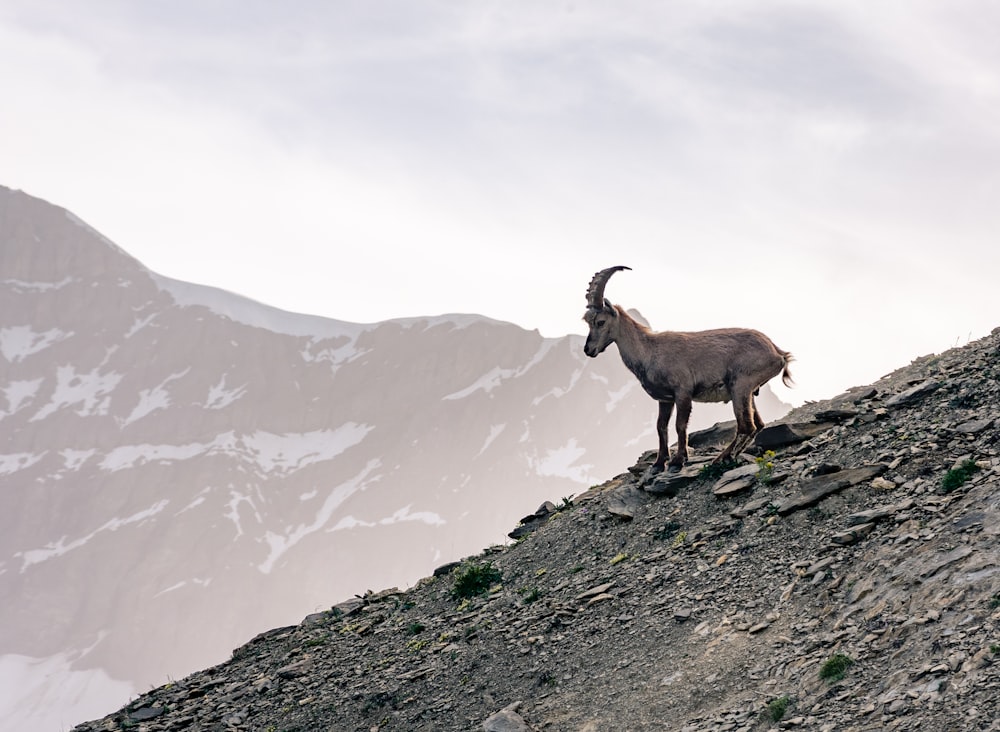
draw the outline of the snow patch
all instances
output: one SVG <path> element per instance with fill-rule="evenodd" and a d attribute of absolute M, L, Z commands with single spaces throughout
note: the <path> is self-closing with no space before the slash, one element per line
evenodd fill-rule
<path fill-rule="evenodd" d="M 57 370 L 57 384 L 52 396 L 51 402 L 32 417 L 31 421 L 42 420 L 60 409 L 75 405 L 80 405 L 76 412 L 79 416 L 102 415 L 107 414 L 110 399 L 109 395 L 122 379 L 122 375 L 115 372 L 101 374 L 95 369 L 88 373 L 77 373 L 72 366 L 60 366 Z"/>
<path fill-rule="evenodd" d="M 0 420 L 5 416 L 14 414 L 37 394 L 38 390 L 44 380 L 40 378 L 38 379 L 17 381 L 11 382 L 8 386 L 4 387 L 3 392 L 8 404 L 8 411 L 0 413 Z"/>
<path fill-rule="evenodd" d="M 231 431 L 219 435 L 211 442 L 179 445 L 149 444 L 127 445 L 115 448 L 107 453 L 99 465 L 102 469 L 113 472 L 152 462 L 168 463 L 186 460 L 205 454 L 224 452 L 237 454 L 246 460 L 254 462 L 263 471 L 289 474 L 312 464 L 333 459 L 349 448 L 360 443 L 374 427 L 351 422 L 334 429 L 320 430 L 303 433 L 279 434 L 260 431 L 238 437 Z"/>
<path fill-rule="evenodd" d="M 54 283 L 48 282 L 30 282 L 14 279 L 8 279 L 0 281 L 4 286 L 9 288 L 16 294 L 22 294 L 26 292 L 46 292 L 60 289 L 76 281 L 73 277 L 65 277 L 64 279 Z"/>
<path fill-rule="evenodd" d="M 230 499 L 227 504 L 229 511 L 223 516 L 232 522 L 236 528 L 236 534 L 234 538 L 238 538 L 244 534 L 241 523 L 240 506 L 246 502 L 258 523 L 262 523 L 262 518 L 251 496 L 243 494 L 230 488 Z"/>
<path fill-rule="evenodd" d="M 444 525 L 446 522 L 439 514 L 428 511 L 419 511 L 411 514 L 411 509 L 412 505 L 408 505 L 395 512 L 392 516 L 382 519 L 379 523 L 383 525 L 389 525 L 397 523 L 416 521 L 428 524 L 433 526 Z"/>
<path fill-rule="evenodd" d="M 161 596 L 182 588 L 187 585 L 187 581 L 181 581 L 160 591 L 153 595 L 153 599 L 157 598 Z"/>
<path fill-rule="evenodd" d="M 245 383 L 241 386 L 230 389 L 226 389 L 226 376 L 224 373 L 219 383 L 210 388 L 204 407 L 210 409 L 221 409 L 226 407 L 245 395 L 247 384 Z"/>
<path fill-rule="evenodd" d="M 499 386 L 505 379 L 516 378 L 522 376 L 540 363 L 557 342 L 557 340 L 544 340 L 538 350 L 527 363 L 518 368 L 510 369 L 503 369 L 495 367 L 475 381 L 470 386 L 442 397 L 443 400 L 455 400 L 465 398 L 476 392 L 481 390 L 488 393 Z"/>
<path fill-rule="evenodd" d="M 137 318 L 131 327 L 124 335 L 126 339 L 130 338 L 143 329 L 158 317 L 159 313 L 154 313 L 144 318 Z"/>
<path fill-rule="evenodd" d="M 548 392 L 540 396 L 536 397 L 532 400 L 532 406 L 538 406 L 544 400 L 549 397 L 559 398 L 569 393 L 578 382 L 583 372 L 581 368 L 572 373 L 569 386 L 565 388 L 555 387 Z"/>
<path fill-rule="evenodd" d="M 0 455 L 0 475 L 4 475 L 11 474 L 26 469 L 39 462 L 47 453 L 47 451 L 39 454 L 25 453 L 19 453 Z"/>
<path fill-rule="evenodd" d="M 99 718 L 110 710 L 121 707 L 137 694 L 137 689 L 129 682 L 112 679 L 103 669 L 73 670 L 72 665 L 74 658 L 64 652 L 45 658 L 37 658 L 15 654 L 0 655 L 0 728 L 11 730 L 35 730 L 49 732 L 68 729 L 82 721 Z"/>
<path fill-rule="evenodd" d="M 170 382 L 181 378 L 189 372 L 190 368 L 181 372 L 173 374 L 158 385 L 150 389 L 144 389 L 140 390 L 139 402 L 126 419 L 122 422 L 122 426 L 128 425 L 158 409 L 166 409 L 170 404 L 170 397 L 166 387 Z"/>
<path fill-rule="evenodd" d="M 41 332 L 34 331 L 30 325 L 0 328 L 0 353 L 9 363 L 16 363 L 31 355 L 39 352 L 60 341 L 72 336 L 73 332 L 67 332 L 54 328 Z"/>
<path fill-rule="evenodd" d="M 504 431 L 506 424 L 501 424 L 497 425 L 491 425 L 490 432 L 480 450 L 477 454 L 477 457 L 482 455 L 493 441 Z"/>
<path fill-rule="evenodd" d="M 96 453 L 96 449 L 82 450 L 77 450 L 68 448 L 60 451 L 59 455 L 63 456 L 64 466 L 67 470 L 74 471 L 78 469 L 92 456 Z"/>
<path fill-rule="evenodd" d="M 381 466 L 381 460 L 375 459 L 370 461 L 355 477 L 335 487 L 329 494 L 310 524 L 301 524 L 284 534 L 268 531 L 264 538 L 269 548 L 268 557 L 257 567 L 262 573 L 269 574 L 281 556 L 309 535 L 323 529 L 332 517 L 334 511 L 352 495 L 366 485 L 372 472 Z"/>
<path fill-rule="evenodd" d="M 412 505 L 408 505 L 396 511 L 393 515 L 374 522 L 365 521 L 349 515 L 342 518 L 328 531 L 332 532 L 357 528 L 371 528 L 381 525 L 389 525 L 404 522 L 418 521 L 433 526 L 441 526 L 447 523 L 440 515 L 434 512 L 426 511 L 411 512 Z"/>
<path fill-rule="evenodd" d="M 21 573 L 25 572 L 28 567 L 65 554 L 83 546 L 96 536 L 105 531 L 116 531 L 126 525 L 142 522 L 151 518 L 159 513 L 169 504 L 169 500 L 163 499 L 150 507 L 125 518 L 113 518 L 97 529 L 86 536 L 66 543 L 67 537 L 63 536 L 56 542 L 49 542 L 44 548 L 15 553 L 14 557 L 21 557 L 22 561 Z"/>
<path fill-rule="evenodd" d="M 638 381 L 633 382 L 628 382 L 619 389 L 609 393 L 609 398 L 605 408 L 608 414 L 612 413 L 618 403 L 622 401 L 632 390 L 638 386 Z"/>
<path fill-rule="evenodd" d="M 186 460 L 207 453 L 213 447 L 213 443 L 189 443 L 184 445 L 154 445 L 150 444 L 128 445 L 115 448 L 108 452 L 100 463 L 101 469 L 110 472 L 126 469 L 152 462 L 158 462 L 162 464 Z"/>
<path fill-rule="evenodd" d="M 576 482 L 590 485 L 593 481 L 589 474 L 593 464 L 574 465 L 585 453 L 585 449 L 577 445 L 576 438 L 571 438 L 566 445 L 554 450 L 547 450 L 545 457 L 534 462 L 534 468 L 537 475 L 544 477 L 560 477 L 567 478 Z"/>

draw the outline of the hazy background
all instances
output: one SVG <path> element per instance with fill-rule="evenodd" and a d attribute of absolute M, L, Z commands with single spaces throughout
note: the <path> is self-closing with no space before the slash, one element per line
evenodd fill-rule
<path fill-rule="evenodd" d="M 289 310 L 360 322 L 448 312 L 477 312 L 553 335 L 582 331 L 583 292 L 595 269 L 630 264 L 607 288 L 611 300 L 640 309 L 655 328 L 685 330 L 734 325 L 758 327 L 796 355 L 794 400 L 817 399 L 873 379 L 919 355 L 965 342 L 996 327 L 997 225 L 1000 218 L 1000 5 L 989 2 L 614 2 L 329 2 L 0 0 L 0 182 L 67 207 L 157 272 L 180 279 L 219 286 Z"/>

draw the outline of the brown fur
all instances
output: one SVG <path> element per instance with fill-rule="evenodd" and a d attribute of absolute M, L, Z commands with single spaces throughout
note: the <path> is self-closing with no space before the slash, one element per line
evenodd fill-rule
<path fill-rule="evenodd" d="M 584 317 L 590 329 L 584 350 L 588 356 L 595 357 L 613 342 L 617 344 L 622 360 L 637 378 L 645 391 L 660 403 L 657 424 L 659 450 L 651 472 L 662 472 L 669 457 L 670 470 L 680 469 L 688 459 L 687 428 L 693 402 L 732 401 L 737 424 L 737 432 L 733 441 L 715 458 L 716 462 L 727 460 L 742 451 L 764 424 L 753 399 L 761 386 L 780 373 L 787 387 L 792 384 L 788 364 L 793 359 L 791 354 L 778 348 L 768 337 L 756 330 L 732 328 L 694 332 L 654 332 L 628 315 L 624 309 L 605 300 L 601 308 L 592 303 Z M 677 409 L 675 427 L 677 434 L 677 453 L 670 459 L 667 425 L 675 405 Z"/>

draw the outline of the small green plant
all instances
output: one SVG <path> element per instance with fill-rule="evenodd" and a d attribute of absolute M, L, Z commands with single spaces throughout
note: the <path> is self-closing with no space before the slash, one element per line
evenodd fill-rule
<path fill-rule="evenodd" d="M 766 450 L 763 455 L 754 459 L 758 467 L 756 479 L 759 484 L 766 485 L 772 480 L 774 469 L 774 460 L 776 453 L 772 450 Z"/>
<path fill-rule="evenodd" d="M 854 664 L 854 660 L 843 654 L 835 654 L 826 660 L 820 669 L 819 673 L 819 677 L 832 683 L 841 680 L 845 677 L 847 669 Z"/>
<path fill-rule="evenodd" d="M 418 621 L 410 623 L 407 627 L 407 633 L 410 635 L 416 635 L 425 630 L 425 625 Z"/>
<path fill-rule="evenodd" d="M 948 471 L 944 476 L 941 483 L 942 490 L 946 493 L 953 491 L 962 485 L 976 472 L 981 468 L 971 459 L 967 459 L 958 466 Z"/>
<path fill-rule="evenodd" d="M 620 552 L 614 557 L 610 560 L 610 565 L 615 565 L 624 561 L 628 559 L 629 555 L 623 552 Z"/>
<path fill-rule="evenodd" d="M 523 599 L 525 603 L 532 603 L 536 601 L 540 598 L 540 590 L 536 587 L 529 588 L 522 588 Z"/>
<path fill-rule="evenodd" d="M 579 573 L 585 569 L 583 565 L 575 565 L 575 566 L 571 568 L 570 572 L 573 574 Z"/>
<path fill-rule="evenodd" d="M 687 536 L 687 531 L 681 531 L 676 534 L 672 543 L 672 548 L 677 548 L 683 545 L 686 540 Z"/>
<path fill-rule="evenodd" d="M 467 561 L 458 568 L 452 590 L 453 597 L 460 599 L 468 599 L 475 596 L 487 594 L 492 586 L 501 582 L 502 574 L 491 562 L 483 562 Z"/>
<path fill-rule="evenodd" d="M 809 508 L 807 512 L 807 516 L 810 521 L 820 521 L 828 516 L 827 512 L 825 511 L 817 505 Z"/>
<path fill-rule="evenodd" d="M 574 504 L 573 505 L 572 495 L 561 498 L 562 502 L 559 508 L 562 510 L 572 508 Z"/>
<path fill-rule="evenodd" d="M 992 596 L 989 602 L 990 609 L 1000 608 L 1000 592 Z"/>
<path fill-rule="evenodd" d="M 663 541 L 674 538 L 676 536 L 676 532 L 681 528 L 682 524 L 676 521 L 671 520 L 666 522 L 662 528 L 656 531 L 653 535 L 655 539 Z"/>
<path fill-rule="evenodd" d="M 713 481 L 718 479 L 726 472 L 738 466 L 738 462 L 734 460 L 728 460 L 724 461 L 708 463 L 699 470 L 699 478 Z"/>
<path fill-rule="evenodd" d="M 1000 655 L 1000 644 L 991 644 L 990 649 L 991 654 L 996 655 Z"/>
<path fill-rule="evenodd" d="M 791 703 L 791 699 L 788 695 L 784 695 L 771 701 L 767 707 L 769 716 L 772 722 L 778 723 L 783 718 Z"/>

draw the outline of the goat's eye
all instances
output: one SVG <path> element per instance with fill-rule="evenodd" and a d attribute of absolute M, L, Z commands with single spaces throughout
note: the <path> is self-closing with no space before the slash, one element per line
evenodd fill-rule
<path fill-rule="evenodd" d="M 599 320 L 595 323 L 598 327 L 602 327 L 606 322 L 605 320 Z"/>

